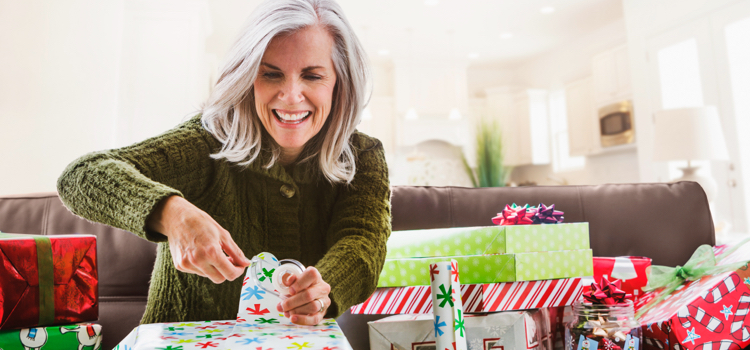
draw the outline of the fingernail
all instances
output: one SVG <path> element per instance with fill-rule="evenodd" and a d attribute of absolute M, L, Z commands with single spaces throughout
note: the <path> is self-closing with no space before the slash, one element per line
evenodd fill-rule
<path fill-rule="evenodd" d="M 281 303 L 277 304 L 277 311 L 281 312 L 283 311 Z"/>
<path fill-rule="evenodd" d="M 290 295 L 292 295 L 292 296 L 296 294 L 296 290 L 295 292 L 294 288 L 290 287 L 289 290 Z"/>
<path fill-rule="evenodd" d="M 293 316 L 291 319 L 291 322 L 296 323 L 298 321 L 298 317 L 297 316 Z"/>
<path fill-rule="evenodd" d="M 284 316 L 288 318 L 289 318 L 290 314 L 290 312 L 286 311 L 288 312 L 284 312 Z"/>

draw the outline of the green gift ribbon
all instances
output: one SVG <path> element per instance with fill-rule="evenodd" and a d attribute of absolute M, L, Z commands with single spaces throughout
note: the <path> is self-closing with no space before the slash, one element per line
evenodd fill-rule
<path fill-rule="evenodd" d="M 714 254 L 712 247 L 708 245 L 701 245 L 693 254 L 684 266 L 670 267 L 656 265 L 652 266 L 648 278 L 648 284 L 643 290 L 647 292 L 659 289 L 664 288 L 662 292 L 658 297 L 653 299 L 638 311 L 635 318 L 639 318 L 649 310 L 662 301 L 686 281 L 691 281 L 698 280 L 705 276 L 718 274 L 736 270 L 746 265 L 748 261 L 739 262 L 721 265 L 717 265 L 717 261 L 720 261 L 735 251 L 746 243 L 750 241 L 750 237 L 735 245 L 731 248 L 717 257 Z"/>
<path fill-rule="evenodd" d="M 12 234 L 0 232 L 0 239 L 26 238 L 30 237 L 34 239 L 36 244 L 38 265 L 39 295 L 39 305 L 40 309 L 39 320 L 39 325 L 50 325 L 54 323 L 55 314 L 54 295 L 54 269 L 52 252 L 50 239 L 46 236 L 21 234 Z"/>

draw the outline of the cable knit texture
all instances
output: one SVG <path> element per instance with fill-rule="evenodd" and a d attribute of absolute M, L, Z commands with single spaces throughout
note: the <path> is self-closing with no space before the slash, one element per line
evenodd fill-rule
<path fill-rule="evenodd" d="M 229 232 L 248 258 L 263 251 L 271 252 L 280 259 L 296 259 L 308 266 L 316 266 L 325 281 L 331 285 L 331 304 L 325 317 L 337 317 L 351 306 L 364 301 L 374 290 L 385 259 L 387 238 L 390 234 L 390 193 L 387 170 L 382 144 L 377 140 L 358 132 L 352 135 L 351 142 L 357 156 L 355 177 L 350 185 L 331 184 L 309 169 L 311 164 L 296 165 L 288 171 L 278 163 L 269 169 L 263 168 L 265 157 L 244 168 L 208 156 L 220 149 L 222 144 L 203 128 L 198 116 L 166 133 L 128 147 L 85 155 L 69 165 L 58 180 L 58 192 L 64 204 L 76 215 L 129 231 L 147 240 L 159 243 L 149 291 L 148 304 L 141 323 L 235 319 L 243 279 L 214 285 L 208 278 L 176 271 L 165 235 L 145 229 L 147 218 L 160 201 L 171 195 L 180 195 L 209 214 Z M 293 186 L 294 196 L 285 198 L 279 190 L 284 185 Z"/>

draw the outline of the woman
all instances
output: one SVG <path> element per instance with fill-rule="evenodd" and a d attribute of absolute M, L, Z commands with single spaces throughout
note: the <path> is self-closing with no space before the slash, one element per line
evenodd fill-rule
<path fill-rule="evenodd" d="M 331 0 L 271 0 L 259 6 L 234 47 L 223 72 L 201 114 L 165 134 L 125 148 L 88 154 L 69 165 L 58 181 L 58 191 L 65 205 L 77 215 L 133 232 L 146 239 L 160 243 L 142 323 L 234 318 L 243 282 L 237 279 L 249 264 L 247 257 L 266 250 L 278 257 L 296 259 L 310 267 L 298 278 L 287 281 L 292 295 L 277 306 L 294 324 L 317 325 L 323 317 L 337 317 L 352 305 L 364 301 L 374 289 L 385 258 L 385 244 L 390 232 L 389 186 L 383 147 L 377 140 L 355 131 L 367 98 L 368 76 L 364 53 L 340 7 Z"/>

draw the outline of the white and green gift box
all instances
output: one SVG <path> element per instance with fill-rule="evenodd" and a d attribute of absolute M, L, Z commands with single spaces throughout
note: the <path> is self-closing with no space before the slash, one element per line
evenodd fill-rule
<path fill-rule="evenodd" d="M 467 284 L 543 280 L 593 275 L 592 253 L 589 242 L 588 223 L 557 224 L 500 226 L 405 231 L 393 232 L 387 244 L 388 251 L 385 264 L 379 279 L 378 287 L 388 287 L 430 285 L 428 270 L 430 264 L 448 259 L 456 259 L 461 267 L 461 283 Z"/>

